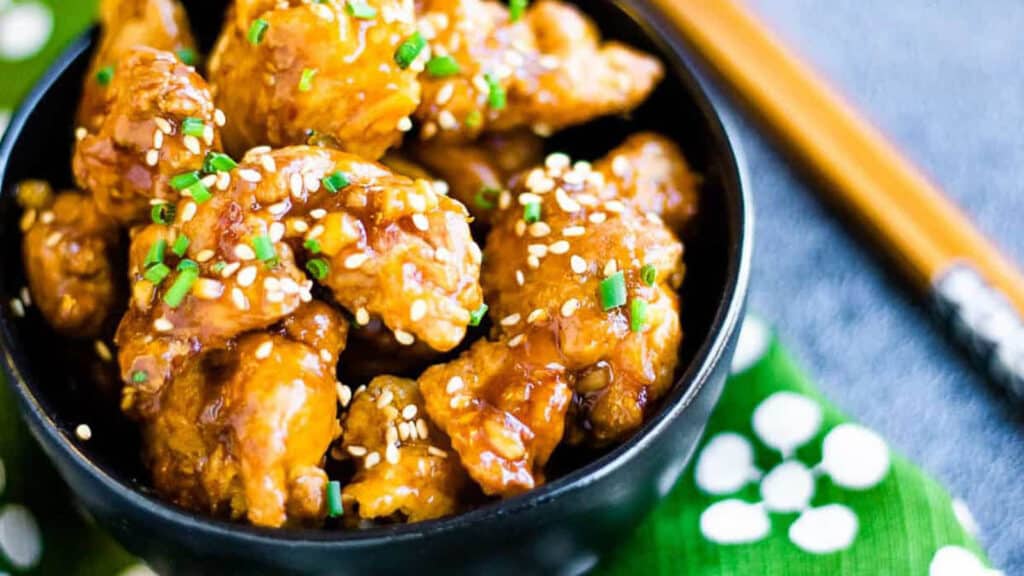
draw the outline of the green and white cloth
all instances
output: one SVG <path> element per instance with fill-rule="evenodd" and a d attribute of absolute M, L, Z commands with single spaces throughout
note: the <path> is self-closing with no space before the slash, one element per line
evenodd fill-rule
<path fill-rule="evenodd" d="M 974 538 L 977 529 L 964 503 L 952 499 L 938 484 L 891 450 L 877 433 L 850 421 L 823 399 L 759 320 L 746 320 L 731 376 L 695 458 L 662 505 L 595 570 L 607 575 L 786 576 L 994 576 Z M 72 497 L 21 424 L 8 390 L 0 388 L 0 574 L 111 575 L 142 576 L 150 573 L 80 515 Z M 64 46 L 91 22 L 96 0 L 0 0 L 0 107 L 0 134 L 6 126 L 11 109 Z"/>

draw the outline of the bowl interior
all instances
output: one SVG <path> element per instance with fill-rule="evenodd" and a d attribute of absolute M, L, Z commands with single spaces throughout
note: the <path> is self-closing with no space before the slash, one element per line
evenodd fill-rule
<path fill-rule="evenodd" d="M 89 39 L 83 39 L 67 52 L 65 66 L 58 64 L 42 84 L 51 83 L 25 113 L 23 123 L 16 117 L 0 151 L 0 305 L 0 327 L 9 357 L 16 365 L 30 394 L 69 441 L 74 442 L 74 428 L 87 422 L 93 430 L 92 439 L 78 445 L 83 454 L 122 485 L 153 496 L 146 473 L 140 464 L 138 431 L 118 411 L 115 365 L 99 361 L 92 342 L 76 342 L 56 335 L 32 306 L 24 318 L 15 317 L 7 305 L 26 285 L 20 248 L 19 211 L 13 199 L 16 183 L 27 178 L 46 179 L 57 188 L 71 188 L 70 161 L 76 108 L 89 54 Z M 686 235 L 687 278 L 681 294 L 684 343 L 680 351 L 680 378 L 665 402 L 682 402 L 702 363 L 709 362 L 710 336 L 721 330 L 727 309 L 733 304 L 744 241 L 743 205 L 736 159 L 709 102 L 677 52 L 658 37 L 624 1 L 586 0 L 579 3 L 599 24 L 604 34 L 660 55 L 670 72 L 652 97 L 628 118 L 607 118 L 557 134 L 548 144 L 549 151 L 566 151 L 575 159 L 597 159 L 636 130 L 653 130 L 671 137 L 681 146 L 692 166 L 703 175 L 702 208 L 696 227 Z M 595 469 L 612 456 L 561 450 L 553 461 L 551 483 L 534 492 L 533 497 Z M 185 1 L 204 49 L 209 49 L 219 28 L 225 2 Z M 11 151 L 5 165 L 3 152 Z"/>

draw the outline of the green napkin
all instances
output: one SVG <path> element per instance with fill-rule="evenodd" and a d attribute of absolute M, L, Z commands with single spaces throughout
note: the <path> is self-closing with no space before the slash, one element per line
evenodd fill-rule
<path fill-rule="evenodd" d="M 877 575 L 982 576 L 998 573 L 985 567 L 984 555 L 971 535 L 976 530 L 965 505 L 952 499 L 939 485 L 890 450 L 877 434 L 848 420 L 823 400 L 759 321 L 748 318 L 729 382 L 696 456 L 664 503 L 597 568 L 599 574 L 656 574 L 800 576 L 873 576 Z M 4 386 L 0 392 L 0 572 L 75 575 L 151 575 L 75 511 L 73 499 L 17 419 L 12 399 Z M 63 47 L 91 22 L 96 0 L 0 1 L 0 99 L 0 134 L 13 107 Z"/>

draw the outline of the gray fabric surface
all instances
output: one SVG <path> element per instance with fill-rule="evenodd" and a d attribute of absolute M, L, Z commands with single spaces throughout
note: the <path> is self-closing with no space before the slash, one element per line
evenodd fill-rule
<path fill-rule="evenodd" d="M 757 207 L 757 238 L 751 308 L 777 326 L 781 336 L 832 400 L 858 419 L 882 432 L 895 448 L 917 462 L 965 500 L 981 527 L 981 538 L 995 564 L 1010 574 L 1024 574 L 1024 406 L 1015 406 L 991 386 L 961 355 L 915 298 L 844 223 L 844 218 L 817 201 L 814 191 L 749 123 L 740 123 Z M 935 0 L 746 0 L 788 45 L 800 53 L 955 199 L 1016 261 L 1024 263 L 1024 194 L 1020 193 L 1024 162 L 1024 63 L 1020 30 L 1024 29 L 1024 3 L 1008 0 L 981 2 Z"/>

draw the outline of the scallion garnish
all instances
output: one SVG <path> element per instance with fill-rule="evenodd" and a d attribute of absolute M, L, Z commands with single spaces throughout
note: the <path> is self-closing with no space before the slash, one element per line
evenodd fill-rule
<path fill-rule="evenodd" d="M 267 262 L 273 260 L 276 256 L 274 245 L 270 238 L 265 234 L 253 237 L 252 244 L 256 257 L 263 262 Z"/>
<path fill-rule="evenodd" d="M 485 75 L 485 80 L 488 86 L 489 91 L 488 96 L 488 103 L 491 108 L 495 110 L 501 110 L 505 108 L 507 103 L 507 98 L 505 90 L 495 75 L 489 73 Z"/>
<path fill-rule="evenodd" d="M 197 181 L 188 187 L 186 191 L 197 204 L 202 204 L 209 200 L 212 196 L 208 188 L 201 182 Z"/>
<path fill-rule="evenodd" d="M 483 118 L 482 113 L 478 110 L 474 108 L 467 116 L 465 120 L 465 125 L 470 128 L 474 128 L 479 127 L 482 123 Z"/>
<path fill-rule="evenodd" d="M 180 61 L 189 66 L 194 65 L 196 60 L 196 55 L 195 51 L 190 48 L 182 48 L 175 51 L 176 54 Z"/>
<path fill-rule="evenodd" d="M 182 190 L 200 181 L 200 177 L 198 172 L 186 172 L 175 176 L 170 179 L 169 184 L 176 190 Z"/>
<path fill-rule="evenodd" d="M 222 172 L 228 172 L 237 167 L 237 163 L 232 158 L 226 154 L 218 152 L 208 152 L 203 163 L 203 172 L 207 173 Z"/>
<path fill-rule="evenodd" d="M 338 171 L 322 179 L 322 183 L 327 190 L 332 194 L 335 194 L 350 184 L 348 177 L 342 172 Z"/>
<path fill-rule="evenodd" d="M 657 275 L 657 270 L 653 265 L 649 264 L 645 264 L 641 269 L 641 278 L 643 283 L 649 286 L 653 286 L 655 283 Z"/>
<path fill-rule="evenodd" d="M 532 202 L 524 205 L 524 214 L 523 218 L 526 223 L 533 223 L 538 222 L 541 218 L 541 204 L 538 202 Z"/>
<path fill-rule="evenodd" d="M 173 283 L 164 295 L 163 300 L 166 304 L 174 308 L 180 305 L 198 279 L 199 273 L 198 268 L 187 268 L 179 272 Z"/>
<path fill-rule="evenodd" d="M 600 299 L 603 310 L 607 311 L 626 304 L 627 294 L 624 275 L 621 270 L 601 281 L 599 287 Z"/>
<path fill-rule="evenodd" d="M 150 248 L 144 261 L 144 267 L 148 268 L 153 265 L 163 262 L 167 244 L 166 240 L 162 239 L 158 239 Z"/>
<path fill-rule="evenodd" d="M 215 273 L 219 274 L 227 267 L 227 263 L 224 261 L 217 261 L 210 269 Z"/>
<path fill-rule="evenodd" d="M 451 55 L 443 55 L 431 58 L 426 65 L 426 70 L 431 76 L 440 78 L 452 76 L 458 74 L 461 70 L 461 68 L 456 60 Z"/>
<path fill-rule="evenodd" d="M 96 81 L 102 86 L 108 86 L 113 79 L 114 78 L 115 70 L 113 66 L 105 66 L 97 71 L 96 76 Z"/>
<path fill-rule="evenodd" d="M 482 303 L 480 307 L 476 310 L 471 313 L 469 325 L 472 326 L 479 326 L 481 322 L 485 316 L 489 308 L 486 303 Z"/>
<path fill-rule="evenodd" d="M 174 241 L 172 248 L 172 252 L 176 255 L 180 257 L 184 256 L 190 243 L 190 240 L 187 235 L 183 234 L 179 234 Z"/>
<path fill-rule="evenodd" d="M 401 69 L 407 69 L 426 46 L 426 41 L 420 32 L 416 32 L 404 40 L 395 51 L 394 55 L 394 59 Z"/>
<path fill-rule="evenodd" d="M 317 280 L 323 280 L 327 275 L 329 271 L 329 265 L 325 260 L 318 258 L 307 261 L 306 268 Z"/>
<path fill-rule="evenodd" d="M 253 21 L 249 28 L 247 38 L 251 45 L 258 45 L 261 43 L 266 32 L 269 27 L 269 23 L 261 18 L 260 18 Z"/>
<path fill-rule="evenodd" d="M 528 4 L 528 0 L 509 0 L 509 13 L 511 22 L 515 22 L 521 19 L 525 11 Z"/>
<path fill-rule="evenodd" d="M 373 7 L 360 0 L 349 0 L 346 5 L 346 10 L 352 17 L 366 20 L 375 18 L 377 14 L 377 10 Z"/>
<path fill-rule="evenodd" d="M 132 382 L 137 384 L 146 382 L 148 379 L 148 372 L 141 370 L 137 370 L 132 373 L 131 378 Z"/>
<path fill-rule="evenodd" d="M 648 314 L 648 304 L 644 299 L 634 298 L 630 304 L 630 327 L 633 332 L 641 332 L 647 324 Z"/>
<path fill-rule="evenodd" d="M 312 88 L 313 81 L 317 73 L 316 69 L 305 68 L 302 72 L 298 86 L 298 90 L 301 92 L 309 92 Z"/>
<path fill-rule="evenodd" d="M 173 205 L 166 203 L 162 203 L 151 206 L 151 219 L 155 224 L 166 225 L 172 221 L 173 221 L 175 214 L 175 208 Z"/>
<path fill-rule="evenodd" d="M 176 268 L 179 272 L 180 271 L 191 269 L 199 270 L 199 264 L 193 260 L 189 259 L 182 259 L 178 264 Z"/>
<path fill-rule="evenodd" d="M 311 238 L 304 242 L 303 246 L 313 254 L 319 254 L 321 251 L 321 246 L 318 240 Z"/>
<path fill-rule="evenodd" d="M 191 117 L 186 117 L 181 124 L 182 133 L 186 135 L 197 137 L 202 137 L 205 129 L 205 125 L 202 119 Z"/>
<path fill-rule="evenodd" d="M 327 488 L 327 516 L 333 518 L 343 516 L 344 512 L 342 499 L 340 481 L 329 481 Z"/>
<path fill-rule="evenodd" d="M 474 197 L 474 202 L 477 207 L 486 210 L 490 210 L 496 207 L 493 199 L 500 195 L 501 190 L 490 187 L 482 187 Z"/>
<path fill-rule="evenodd" d="M 169 275 L 171 271 L 169 267 L 162 263 L 156 263 L 148 268 L 143 275 L 145 279 L 154 285 L 158 285 Z"/>

